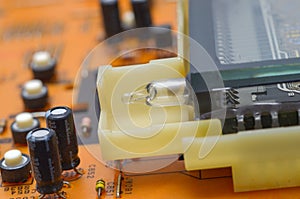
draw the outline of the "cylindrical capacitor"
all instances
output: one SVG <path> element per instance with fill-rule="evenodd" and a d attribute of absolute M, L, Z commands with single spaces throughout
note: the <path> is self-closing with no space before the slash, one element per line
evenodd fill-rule
<path fill-rule="evenodd" d="M 58 147 L 57 138 L 55 132 L 51 129 L 44 128 L 40 128 L 32 131 L 27 135 L 27 139 L 32 165 L 35 181 L 36 179 L 36 187 L 38 192 L 42 194 L 51 194 L 59 192 L 63 186 L 63 181 L 61 176 L 62 170 L 60 161 L 60 157 Z"/>
<path fill-rule="evenodd" d="M 21 96 L 23 100 L 24 104 L 27 109 L 40 109 L 46 106 L 48 99 L 48 90 L 46 86 L 45 87 L 41 81 L 42 80 L 35 80 L 37 79 L 26 82 L 24 85 L 21 92 Z"/>
<path fill-rule="evenodd" d="M 56 66 L 56 59 L 52 57 L 50 53 L 46 51 L 38 51 L 33 54 L 32 59 L 30 64 L 31 70 L 32 68 L 33 75 L 35 79 L 39 79 L 43 81 L 47 81 L 51 79 L 54 75 Z"/>
<path fill-rule="evenodd" d="M 149 3 L 148 0 L 131 0 L 131 2 L 135 17 L 136 27 L 148 27 L 152 26 L 152 20 L 151 16 Z"/>
<path fill-rule="evenodd" d="M 23 182 L 27 180 L 31 174 L 30 159 L 28 155 L 24 154 L 23 154 L 18 150 L 14 149 L 14 150 L 7 151 L 4 155 L 4 156 L 5 157 L 0 160 L 0 164 L 2 180 L 3 182 L 14 183 Z"/>
<path fill-rule="evenodd" d="M 40 123 L 38 119 L 34 118 L 33 117 L 31 113 L 21 113 L 17 115 L 15 121 L 11 124 L 11 128 L 10 126 L 12 132 L 14 143 L 21 144 L 25 144 L 27 143 L 26 138 L 27 134 L 32 130 L 40 127 Z"/>
<path fill-rule="evenodd" d="M 103 22 L 106 34 L 106 37 L 110 37 L 121 32 L 122 30 L 119 12 L 118 1 L 119 0 L 100 0 L 102 10 Z"/>
<path fill-rule="evenodd" d="M 46 112 L 46 121 L 48 128 L 52 129 L 55 131 L 58 138 L 59 150 L 61 155 L 61 159 L 62 169 L 65 170 L 75 169 L 79 164 L 80 163 L 80 159 L 78 156 L 78 146 L 74 121 L 72 111 L 71 109 L 67 107 L 62 106 L 60 107 L 56 107 L 51 109 Z"/>

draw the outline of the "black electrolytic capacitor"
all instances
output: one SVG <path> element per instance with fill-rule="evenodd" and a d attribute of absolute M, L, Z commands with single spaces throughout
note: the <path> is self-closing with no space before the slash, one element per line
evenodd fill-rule
<path fill-rule="evenodd" d="M 120 17 L 118 4 L 118 0 L 100 0 L 102 10 L 102 14 L 103 22 L 107 38 L 119 33 L 122 32 L 121 22 Z"/>
<path fill-rule="evenodd" d="M 148 0 L 131 0 L 131 2 L 133 10 L 135 17 L 136 26 L 137 28 L 144 27 L 148 27 L 152 26 L 152 20 L 151 16 L 149 3 Z"/>
<path fill-rule="evenodd" d="M 30 132 L 27 136 L 27 141 L 29 149 L 34 176 L 36 183 L 36 187 L 38 192 L 42 194 L 50 194 L 57 193 L 61 190 L 63 186 L 63 182 L 61 174 L 62 172 L 58 147 L 57 138 L 55 132 L 51 129 L 43 128 L 39 128 Z"/>
<path fill-rule="evenodd" d="M 60 154 L 61 154 L 61 159 L 62 169 L 65 170 L 75 169 L 79 164 L 80 163 L 80 159 L 78 156 L 78 146 L 74 121 L 72 111 L 71 109 L 67 107 L 62 106 L 60 107 L 56 107 L 51 109 L 46 112 L 46 120 L 48 128 L 53 129 L 57 135 Z"/>

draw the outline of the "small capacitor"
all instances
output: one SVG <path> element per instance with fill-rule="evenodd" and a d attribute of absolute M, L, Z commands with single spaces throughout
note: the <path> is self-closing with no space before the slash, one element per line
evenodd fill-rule
<path fill-rule="evenodd" d="M 60 154 L 61 154 L 61 162 L 63 170 L 67 170 L 74 169 L 77 173 L 76 167 L 80 164 L 80 159 L 78 156 L 78 146 L 74 121 L 72 111 L 69 107 L 60 106 L 59 107 L 55 107 L 51 109 L 46 112 L 46 121 L 48 128 L 53 129 L 57 135 Z"/>
<path fill-rule="evenodd" d="M 33 75 L 35 79 L 39 79 L 43 81 L 48 81 L 53 77 L 55 73 L 56 63 L 57 63 L 55 58 L 51 57 L 51 55 L 49 52 L 45 51 L 38 51 L 33 54 L 32 59 L 30 65 Z"/>
<path fill-rule="evenodd" d="M 25 181 L 30 177 L 31 173 L 30 160 L 29 156 L 20 152 L 19 150 L 14 149 L 8 151 L 4 154 L 4 158 L 0 159 L 0 164 L 2 180 L 3 182 L 14 183 L 24 182 Z"/>
<path fill-rule="evenodd" d="M 40 109 L 46 106 L 46 105 L 48 101 L 48 90 L 46 86 L 44 85 L 43 84 L 41 80 L 34 79 L 27 82 L 24 85 L 21 92 L 21 96 L 23 100 L 25 107 L 25 108 L 33 110 L 36 109 Z"/>
<path fill-rule="evenodd" d="M 34 118 L 31 113 L 21 113 L 17 115 L 14 122 L 10 126 L 13 137 L 14 143 L 21 144 L 27 144 L 26 137 L 29 132 L 34 129 L 40 127 L 40 123 L 38 119 Z"/>
<path fill-rule="evenodd" d="M 133 10 L 135 17 L 136 26 L 137 28 L 144 27 L 148 27 L 152 26 L 152 20 L 150 10 L 150 5 L 148 0 L 131 0 L 131 2 Z"/>
<path fill-rule="evenodd" d="M 63 186 L 63 182 L 61 174 L 62 172 L 58 147 L 57 138 L 55 132 L 51 129 L 44 128 L 40 128 L 32 131 L 27 135 L 27 139 L 32 165 L 35 181 L 36 179 L 36 187 L 37 191 L 43 195 L 50 194 L 59 193 Z"/>
<path fill-rule="evenodd" d="M 122 32 L 121 22 L 120 17 L 118 4 L 118 0 L 100 0 L 102 10 L 103 22 L 106 34 L 106 37 L 110 37 L 121 32 Z"/>

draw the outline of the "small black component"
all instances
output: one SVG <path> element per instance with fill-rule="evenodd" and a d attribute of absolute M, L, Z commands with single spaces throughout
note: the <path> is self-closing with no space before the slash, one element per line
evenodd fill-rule
<path fill-rule="evenodd" d="M 15 121 L 12 123 L 10 127 L 12 134 L 14 142 L 14 143 L 19 144 L 27 144 L 26 137 L 28 133 L 34 129 L 35 129 L 40 127 L 40 123 L 38 119 L 37 118 L 33 118 L 33 121 L 32 126 L 24 128 L 20 128 L 17 123 L 17 121 Z"/>
<path fill-rule="evenodd" d="M 50 194 L 57 193 L 61 190 L 63 186 L 63 182 L 61 174 L 62 172 L 58 147 L 57 138 L 55 132 L 51 129 L 44 128 L 40 128 L 32 131 L 27 135 L 27 139 L 30 155 L 32 161 L 32 165 L 35 181 L 36 179 L 36 187 L 38 192 L 42 194 Z"/>
<path fill-rule="evenodd" d="M 19 164 L 12 166 L 10 166 L 5 163 L 5 158 L 3 158 L 0 160 L 0 164 L 2 180 L 3 182 L 12 183 L 17 183 L 24 182 L 30 177 L 31 173 L 30 159 L 28 155 L 24 154 L 22 154 L 22 162 Z"/>
<path fill-rule="evenodd" d="M 299 124 L 298 111 L 294 111 L 282 110 L 284 111 L 279 111 L 278 114 L 278 120 L 279 124 L 281 127 L 294 126 Z"/>
<path fill-rule="evenodd" d="M 252 113 L 248 113 L 244 114 L 244 124 L 245 130 L 253 130 L 255 127 L 255 119 Z"/>
<path fill-rule="evenodd" d="M 223 134 L 228 134 L 237 133 L 238 131 L 238 122 L 236 117 L 229 117 L 231 118 L 226 118 L 224 124 L 223 129 L 222 133 L 223 131 Z"/>
<path fill-rule="evenodd" d="M 67 107 L 62 106 L 60 107 L 56 107 L 51 109 L 46 112 L 46 120 L 48 128 L 53 129 L 57 135 L 60 154 L 61 154 L 61 159 L 62 169 L 65 170 L 75 169 L 79 164 L 80 163 L 80 159 L 78 156 L 78 145 L 77 141 L 76 132 L 73 116 L 72 110 L 71 109 Z"/>
<path fill-rule="evenodd" d="M 26 108 L 30 110 L 42 109 L 43 108 L 47 105 L 48 99 L 48 89 L 45 85 L 41 85 L 41 88 L 35 92 L 33 93 L 28 89 L 28 85 L 29 85 L 33 82 L 37 82 L 41 80 L 32 80 L 28 82 L 27 82 L 24 87 L 23 87 L 21 92 L 21 96 L 23 100 L 25 107 Z"/>
<path fill-rule="evenodd" d="M 136 26 L 137 28 L 144 27 L 148 27 L 152 26 L 152 20 L 151 16 L 149 3 L 148 0 L 131 0 L 131 2 L 133 10 L 135 16 Z"/>
<path fill-rule="evenodd" d="M 226 115 L 225 119 L 222 119 L 223 123 L 224 121 L 222 132 L 224 135 L 227 134 L 237 133 L 238 131 L 238 125 L 237 114 L 235 110 L 231 109 L 227 109 L 226 111 Z"/>
<path fill-rule="evenodd" d="M 272 126 L 272 115 L 268 112 L 262 112 L 261 115 L 261 122 L 262 128 L 271 128 Z"/>
<path fill-rule="evenodd" d="M 103 22 L 107 38 L 119 33 L 122 32 L 121 22 L 120 17 L 118 4 L 118 0 L 100 0 L 102 10 Z"/>

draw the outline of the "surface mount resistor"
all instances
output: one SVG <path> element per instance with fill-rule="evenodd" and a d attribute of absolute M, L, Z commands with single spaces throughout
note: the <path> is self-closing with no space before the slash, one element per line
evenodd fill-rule
<path fill-rule="evenodd" d="M 57 136 L 59 149 L 61 156 L 61 161 L 62 169 L 65 170 L 76 169 L 80 162 L 80 159 L 78 155 L 78 145 L 77 141 L 76 132 L 73 116 L 72 110 L 70 108 L 62 106 L 58 106 L 60 107 L 55 107 L 51 109 L 46 112 L 46 121 L 48 128 L 54 130 Z"/>
<path fill-rule="evenodd" d="M 36 180 L 36 187 L 37 191 L 43 195 L 57 193 L 61 190 L 63 186 L 63 182 L 61 174 L 62 172 L 58 147 L 57 138 L 55 132 L 51 129 L 44 128 L 40 128 L 32 131 L 27 135 L 28 146 L 32 163 L 31 162 L 32 166 L 35 180 Z"/>

